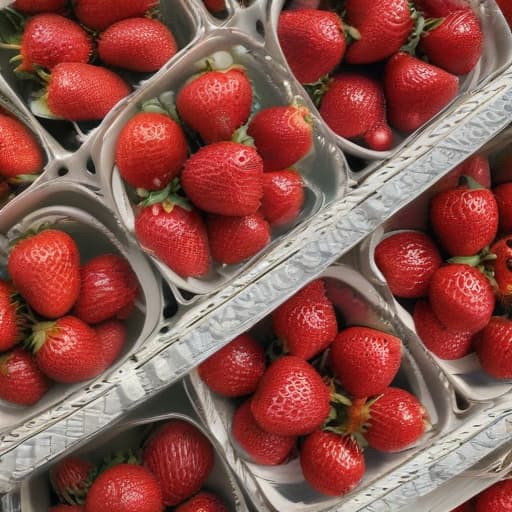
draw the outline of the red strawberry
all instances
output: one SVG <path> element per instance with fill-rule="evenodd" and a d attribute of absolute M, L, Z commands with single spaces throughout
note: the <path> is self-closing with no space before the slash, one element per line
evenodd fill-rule
<path fill-rule="evenodd" d="M 331 368 L 345 389 L 355 397 L 359 398 L 379 395 L 390 384 L 396 375 L 400 366 L 401 358 L 401 341 L 393 335 L 367 327 L 353 326 L 342 330 L 336 337 L 331 345 L 330 360 Z"/>
<path fill-rule="evenodd" d="M 263 160 L 265 171 L 271 171 L 285 169 L 292 166 L 306 155 L 313 146 L 313 131 L 308 109 L 304 106 L 298 107 L 291 105 L 265 108 L 256 113 L 249 124 L 248 133 L 253 138 L 256 147 Z"/>
<path fill-rule="evenodd" d="M 55 115 L 71 121 L 90 121 L 103 119 L 112 108 L 122 99 L 129 94 L 131 90 L 129 85 L 117 75 L 108 69 L 83 63 L 69 63 L 65 62 L 56 65 L 53 69 L 47 88 L 47 102 L 49 110 Z"/>
<path fill-rule="evenodd" d="M 408 133 L 414 131 L 428 121 L 444 108 L 458 93 L 459 82 L 457 77 L 439 68 L 403 52 L 399 52 L 390 59 L 386 66 L 384 78 L 384 90 L 387 102 L 387 111 L 389 123 L 398 130 Z"/>
<path fill-rule="evenodd" d="M 421 40 L 421 48 L 425 53 L 431 63 L 444 69 L 456 75 L 463 75 L 469 73 L 476 65 L 482 54 L 483 36 L 479 20 L 471 10 L 467 9 L 454 12 L 444 18 L 440 25 L 424 34 Z"/>
<path fill-rule="evenodd" d="M 254 148 L 234 142 L 225 141 L 204 146 L 187 160 L 181 176 L 181 184 L 188 198 L 201 210 L 222 215 L 237 216 L 249 215 L 255 213 L 260 206 L 263 190 L 262 178 L 263 174 L 263 165 L 260 157 Z"/>
<path fill-rule="evenodd" d="M 202 491 L 180 505 L 175 510 L 175 512 L 229 512 L 228 505 L 213 493 Z"/>
<path fill-rule="evenodd" d="M 79 21 L 91 29 L 98 30 L 103 30 L 114 23 L 123 19 L 141 16 L 154 7 L 158 5 L 158 0 L 132 0 L 128 2 L 125 0 L 77 0 L 74 3 L 74 12 Z"/>
<path fill-rule="evenodd" d="M 498 288 L 497 291 L 497 296 L 498 300 L 506 305 L 510 305 L 512 302 L 512 235 L 498 241 L 492 245 L 490 252 L 495 255 L 496 259 L 490 262 L 490 265 L 493 270 L 495 280 Z"/>
<path fill-rule="evenodd" d="M 499 215 L 499 230 L 501 233 L 508 234 L 512 233 L 512 182 L 508 182 L 497 186 L 492 190 L 497 204 Z"/>
<path fill-rule="evenodd" d="M 253 98 L 252 87 L 244 69 L 240 67 L 233 67 L 223 71 L 218 70 L 205 72 L 187 83 L 179 92 L 176 101 L 177 109 L 182 120 L 201 136 L 202 140 L 207 144 L 222 141 L 228 141 L 232 139 L 235 130 L 247 122 L 251 109 Z"/>
<path fill-rule="evenodd" d="M 98 343 L 100 344 L 105 368 L 110 367 L 120 354 L 125 344 L 127 337 L 127 330 L 125 324 L 118 320 L 108 320 L 99 324 L 94 327 Z"/>
<path fill-rule="evenodd" d="M 512 27 L 512 3 L 508 0 L 496 0 L 496 2 L 500 8 L 504 16 L 510 27 Z"/>
<path fill-rule="evenodd" d="M 143 456 L 144 464 L 158 478 L 163 494 L 163 501 L 166 506 L 176 505 L 194 494 L 200 489 L 211 470 L 214 462 L 214 450 L 209 440 L 193 425 L 185 421 L 177 419 L 168 422 L 157 430 L 145 446 Z"/>
<path fill-rule="evenodd" d="M 493 289 L 487 278 L 477 269 L 465 264 L 451 264 L 439 268 L 432 277 L 429 292 L 430 305 L 435 316 L 449 329 L 462 330 L 475 333 L 482 329 L 490 320 L 495 304 Z"/>
<path fill-rule="evenodd" d="M 493 241 L 497 233 L 499 216 L 497 203 L 491 190 L 482 188 L 470 188 L 462 187 L 441 192 L 432 199 L 430 211 L 430 219 L 433 229 L 441 244 L 451 256 L 471 256 L 476 254 Z"/>
<path fill-rule="evenodd" d="M 138 240 L 144 248 L 152 253 L 175 272 L 183 277 L 199 277 L 208 273 L 210 264 L 207 234 L 201 217 L 196 210 L 188 210 L 176 205 L 168 205 L 164 203 L 160 203 L 143 208 L 135 222 L 135 232 Z"/>
<path fill-rule="evenodd" d="M 73 505 L 69 505 L 61 504 L 56 506 L 48 508 L 48 512 L 83 512 L 84 510 L 83 506 Z"/>
<path fill-rule="evenodd" d="M 314 9 L 298 9 L 291 11 L 282 11 L 279 17 L 277 29 L 278 38 L 284 55 L 292 71 L 299 82 L 306 84 L 317 82 L 325 75 L 331 72 L 340 62 L 345 52 L 346 46 L 343 23 L 339 17 L 333 12 Z"/>
<path fill-rule="evenodd" d="M 12 7 L 21 12 L 29 14 L 33 14 L 45 12 L 59 12 L 64 10 L 67 5 L 67 0 L 17 0 L 13 3 Z"/>
<path fill-rule="evenodd" d="M 481 365 L 484 371 L 490 375 L 498 379 L 512 379 L 512 351 L 510 350 L 512 342 L 512 320 L 504 317 L 493 316 L 490 320 L 481 333 L 481 342 L 476 345 L 476 352 Z"/>
<path fill-rule="evenodd" d="M 225 0 L 204 0 L 204 3 L 206 7 L 211 13 L 216 14 L 223 12 L 226 8 Z"/>
<path fill-rule="evenodd" d="M 479 494 L 474 500 L 474 512 L 512 512 L 512 480 L 508 479 L 505 479 L 494 484 Z"/>
<path fill-rule="evenodd" d="M 461 505 L 460 505 L 451 511 L 452 512 L 473 512 L 473 509 L 471 505 L 471 502 L 467 502 Z"/>
<path fill-rule="evenodd" d="M 3 400 L 25 406 L 32 405 L 39 401 L 49 388 L 50 385 L 48 380 L 38 367 L 33 357 L 27 352 L 19 347 L 9 352 L 0 355 L 0 398 Z"/>
<path fill-rule="evenodd" d="M 435 190 L 439 191 L 443 190 L 456 188 L 459 184 L 460 178 L 462 176 L 469 176 L 484 188 L 490 188 L 491 182 L 490 168 L 488 158 L 482 155 L 473 155 L 453 169 L 450 173 L 435 184 Z"/>
<path fill-rule="evenodd" d="M 413 23 L 409 6 L 408 0 L 347 0 L 345 4 L 345 20 L 347 24 L 357 29 L 360 34 L 360 38 L 352 43 L 347 49 L 346 62 L 353 64 L 362 64 L 380 61 L 396 53 L 407 40 L 413 28 Z"/>
<path fill-rule="evenodd" d="M 250 456 L 251 460 L 258 464 L 265 465 L 279 465 L 285 461 L 296 444 L 297 436 L 284 436 L 267 432 L 260 427 L 256 421 L 251 411 L 251 400 L 246 400 L 236 411 L 233 417 L 232 430 L 232 435 L 240 447 Z"/>
<path fill-rule="evenodd" d="M 269 432 L 285 436 L 305 435 L 312 432 L 321 426 L 327 418 L 330 408 L 330 391 L 314 368 L 307 362 L 295 356 L 283 356 L 275 361 L 267 370 L 261 379 L 258 388 L 251 401 L 251 410 L 255 419 L 261 428 Z"/>
<path fill-rule="evenodd" d="M 38 173 L 42 170 L 44 163 L 44 155 L 39 142 L 28 128 L 17 119 L 8 115 L 0 114 L 0 176 L 7 178 L 14 178 L 19 175 Z"/>
<path fill-rule="evenodd" d="M 90 379 L 98 375 L 104 368 L 101 346 L 97 340 L 94 330 L 76 317 L 68 315 L 58 319 L 54 322 L 44 322 L 34 325 L 33 347 L 37 363 L 42 372 L 49 377 L 58 382 L 73 383 Z"/>
<path fill-rule="evenodd" d="M 214 391 L 222 396 L 233 397 L 248 395 L 255 391 L 259 381 L 266 369 L 265 354 L 261 345 L 247 333 L 237 337 L 198 366 L 198 373 L 201 379 Z"/>
<path fill-rule="evenodd" d="M 163 512 L 162 492 L 155 476 L 146 469 L 135 464 L 118 464 L 102 472 L 95 480 L 90 488 L 85 501 L 85 512 Z"/>
<path fill-rule="evenodd" d="M 91 472 L 94 468 L 94 465 L 83 459 L 73 456 L 69 456 L 53 466 L 49 473 L 50 481 L 53 489 L 57 495 L 60 501 L 72 504 L 82 503 L 87 493 L 90 483 L 89 481 Z"/>
<path fill-rule="evenodd" d="M 13 286 L 6 281 L 0 279 L 0 351 L 8 350 L 22 340 L 25 326 L 25 321 L 20 311 L 21 303 L 15 297 L 16 292 Z"/>
<path fill-rule="evenodd" d="M 138 72 L 151 72 L 159 70 L 177 51 L 177 44 L 168 27 L 158 20 L 139 17 L 135 17 L 119 21 L 110 26 L 100 34 L 98 42 L 98 54 L 103 63 L 109 66 L 119 67 Z"/>
<path fill-rule="evenodd" d="M 207 229 L 211 253 L 214 260 L 220 263 L 227 264 L 237 264 L 253 256 L 263 249 L 270 241 L 271 237 L 270 228 L 267 221 L 258 213 L 241 217 L 232 217 L 216 215 L 211 215 L 207 221 Z"/>
<path fill-rule="evenodd" d="M 73 311 L 75 316 L 89 324 L 98 323 L 113 317 L 120 311 L 134 302 L 139 291 L 137 278 L 129 264 L 123 257 L 116 254 L 102 254 L 91 259 L 80 268 L 80 275 L 81 283 L 79 296 Z"/>
<path fill-rule="evenodd" d="M 289 299 L 272 313 L 272 322 L 274 333 L 283 344 L 286 352 L 306 360 L 310 359 L 328 347 L 334 339 L 338 331 L 336 317 L 333 305 L 325 295 L 325 288 L 322 280 L 316 280 L 309 284 Z"/>
<path fill-rule="evenodd" d="M 316 431 L 306 438 L 300 450 L 300 463 L 304 477 L 308 484 L 320 493 L 332 496 L 339 496 L 352 490 L 361 480 L 365 471 L 365 463 L 363 453 L 358 444 L 348 436 L 342 436 L 330 432 Z"/>
<path fill-rule="evenodd" d="M 271 225 L 278 227 L 286 225 L 296 220 L 300 213 L 304 200 L 304 185 L 303 180 L 300 174 L 292 170 L 282 170 L 284 171 L 266 172 L 263 176 L 263 196 L 261 202 L 260 212 Z"/>
<path fill-rule="evenodd" d="M 429 236 L 421 232 L 408 231 L 394 234 L 383 239 L 376 247 L 374 255 L 375 263 L 384 276 L 393 295 L 404 298 L 419 298 L 427 295 L 431 277 L 437 268 L 441 266 L 442 259 L 435 243 Z"/>
<path fill-rule="evenodd" d="M 320 108 L 320 113 L 323 119 L 334 132 L 343 137 L 351 139 L 362 137 L 370 148 L 376 150 L 386 150 L 391 147 L 393 135 L 386 121 L 385 102 L 384 94 L 381 85 L 375 80 L 356 73 L 345 73 L 334 77 L 330 83 L 327 91 L 322 98 Z"/>
<path fill-rule="evenodd" d="M 456 11 L 465 10 L 470 10 L 467 0 L 415 0 L 415 4 L 417 8 L 425 13 L 429 17 L 445 17 Z"/>
<path fill-rule="evenodd" d="M 23 239 L 16 244 L 9 255 L 8 266 L 9 273 L 15 287 L 33 309 L 40 314 L 48 318 L 57 318 L 66 314 L 72 307 L 78 297 L 80 286 L 79 255 L 78 248 L 73 240 L 67 233 L 53 229 L 47 229 L 35 235 Z"/>

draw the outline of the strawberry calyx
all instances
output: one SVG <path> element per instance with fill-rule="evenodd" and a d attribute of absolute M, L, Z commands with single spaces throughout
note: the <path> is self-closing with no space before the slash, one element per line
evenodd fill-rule
<path fill-rule="evenodd" d="M 60 500 L 70 505 L 83 505 L 85 501 L 88 492 L 94 481 L 98 475 L 98 470 L 97 466 L 93 466 L 90 470 L 85 479 L 80 482 L 80 485 L 74 485 L 64 488 L 60 486 L 54 480 L 51 470 L 49 476 L 50 482 L 53 488 L 57 493 Z"/>
<path fill-rule="evenodd" d="M 131 448 L 125 452 L 118 452 L 113 455 L 106 456 L 101 464 L 94 469 L 91 473 L 92 481 L 97 478 L 100 474 L 109 469 L 115 466 L 122 464 L 127 464 L 142 465 L 142 455 L 139 450 L 135 453 Z"/>
<path fill-rule="evenodd" d="M 21 41 L 23 32 L 23 28 L 26 22 L 26 18 L 21 13 L 11 8 L 7 7 L 0 10 L 0 42 L 0 48 L 12 50 L 20 50 L 21 46 Z"/>
<path fill-rule="evenodd" d="M 406 43 L 401 47 L 400 51 L 401 51 L 414 55 L 422 37 L 422 36 L 438 27 L 444 20 L 444 18 L 425 18 L 420 11 L 417 10 L 413 2 L 409 0 L 409 8 L 411 13 L 411 17 L 413 21 L 413 28 Z"/>
<path fill-rule="evenodd" d="M 317 81 L 317 82 L 309 84 L 303 84 L 303 86 L 313 102 L 317 108 L 320 106 L 322 99 L 325 94 L 329 89 L 332 81 L 330 74 L 326 74 Z"/>
<path fill-rule="evenodd" d="M 450 264 L 465 264 L 478 269 L 490 282 L 494 289 L 499 289 L 498 285 L 494 277 L 494 272 L 493 268 L 488 266 L 489 262 L 495 261 L 497 259 L 497 255 L 491 252 L 489 246 L 485 246 L 480 253 L 472 256 L 453 256 L 446 261 Z"/>
<path fill-rule="evenodd" d="M 40 176 L 40 173 L 35 173 L 31 174 L 20 174 L 14 177 L 7 180 L 10 185 L 21 185 L 25 184 L 32 183 Z"/>
<path fill-rule="evenodd" d="M 32 227 L 24 232 L 24 233 L 14 238 L 9 241 L 9 248 L 12 250 L 18 243 L 22 241 L 38 234 L 41 232 L 51 228 L 52 224 L 50 222 L 46 222 L 41 224 L 37 227 Z"/>
<path fill-rule="evenodd" d="M 176 122 L 181 124 L 174 102 L 174 94 L 167 95 L 163 94 L 158 97 L 152 98 L 144 102 L 140 106 L 140 111 L 148 113 L 155 113 L 162 114 L 168 116 Z"/>
<path fill-rule="evenodd" d="M 233 135 L 231 140 L 240 144 L 255 148 L 254 140 L 247 132 L 248 126 L 249 125 L 245 124 L 236 129 Z"/>
<path fill-rule="evenodd" d="M 47 340 L 49 336 L 53 336 L 58 332 L 59 328 L 57 325 L 57 321 L 46 321 L 35 323 L 32 327 L 32 333 L 27 340 L 26 344 L 27 348 L 31 350 L 35 354 L 43 347 Z"/>
<path fill-rule="evenodd" d="M 485 187 L 478 182 L 472 177 L 468 175 L 461 175 L 459 179 L 459 186 L 462 185 L 466 185 L 468 190 L 482 190 L 487 188 Z"/>
<path fill-rule="evenodd" d="M 181 186 L 179 178 L 174 178 L 165 188 L 157 191 L 148 192 L 147 190 L 141 188 L 137 189 L 138 196 L 144 198 L 138 205 L 141 207 L 148 207 L 156 204 L 161 203 L 163 208 L 166 213 L 170 213 L 175 205 L 177 205 L 186 210 L 191 211 L 192 207 L 189 201 L 184 196 L 177 194 L 181 191 Z"/>

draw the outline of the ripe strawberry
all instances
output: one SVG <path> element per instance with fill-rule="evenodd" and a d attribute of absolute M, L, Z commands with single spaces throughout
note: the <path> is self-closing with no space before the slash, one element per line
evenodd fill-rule
<path fill-rule="evenodd" d="M 274 171 L 288 168 L 304 157 L 311 150 L 313 143 L 313 130 L 308 109 L 304 106 L 291 106 L 278 106 L 262 109 L 255 114 L 248 126 L 248 134 L 253 137 L 256 148 L 263 159 L 265 171 Z"/>
<path fill-rule="evenodd" d="M 163 512 L 162 492 L 155 476 L 148 470 L 135 464 L 118 464 L 102 472 L 95 480 L 90 488 L 85 501 L 85 512 Z"/>
<path fill-rule="evenodd" d="M 415 6 L 429 17 L 444 17 L 449 15 L 454 12 L 464 10 L 470 10 L 467 0 L 415 0 Z"/>
<path fill-rule="evenodd" d="M 471 502 L 467 502 L 465 503 L 460 505 L 451 511 L 452 512 L 473 512 L 473 509 L 471 505 Z"/>
<path fill-rule="evenodd" d="M 263 376 L 251 401 L 251 410 L 255 419 L 261 428 L 269 432 L 285 436 L 305 435 L 312 432 L 321 426 L 328 416 L 330 408 L 330 391 L 314 368 L 307 362 L 295 356 L 283 356 L 272 363 Z"/>
<path fill-rule="evenodd" d="M 206 491 L 202 491 L 180 505 L 175 510 L 175 512 L 229 512 L 228 507 L 224 501 L 214 494 Z"/>
<path fill-rule="evenodd" d="M 367 327 L 353 326 L 342 330 L 336 337 L 331 345 L 330 362 L 332 370 L 341 383 L 343 388 L 357 398 L 379 395 L 392 381 L 396 375 L 400 366 L 401 358 L 401 341 L 393 335 Z"/>
<path fill-rule="evenodd" d="M 74 315 L 88 324 L 95 324 L 114 317 L 121 310 L 134 302 L 138 294 L 139 290 L 137 277 L 127 261 L 122 256 L 115 254 L 102 254 L 91 259 L 80 268 L 80 292 L 73 311 Z M 101 308 L 97 307 L 101 303 Z"/>
<path fill-rule="evenodd" d="M 50 482 L 60 501 L 75 505 L 83 502 L 89 488 L 91 472 L 94 468 L 93 464 L 83 459 L 73 456 L 69 456 L 64 459 L 54 466 L 52 468 L 49 473 Z"/>
<path fill-rule="evenodd" d="M 15 297 L 16 292 L 13 286 L 6 281 L 0 279 L 0 352 L 5 351 L 11 348 L 23 339 L 25 324 L 26 323 L 20 311 L 21 304 Z"/>
<path fill-rule="evenodd" d="M 512 379 L 512 352 L 510 349 L 512 341 L 512 320 L 504 317 L 493 316 L 483 330 L 482 335 L 481 342 L 476 345 L 476 352 L 481 365 L 484 371 L 490 375 L 498 379 Z"/>
<path fill-rule="evenodd" d="M 197 210 L 188 210 L 179 206 L 166 203 L 159 203 L 143 208 L 135 222 L 135 230 L 136 236 L 141 245 L 182 277 L 200 277 L 208 273 L 210 265 L 207 233 L 202 219 Z"/>
<path fill-rule="evenodd" d="M 269 223 L 258 213 L 241 217 L 232 217 L 216 215 L 211 215 L 207 220 L 207 230 L 211 253 L 214 260 L 220 263 L 227 264 L 237 264 L 255 255 L 261 250 L 270 242 L 271 236 Z"/>
<path fill-rule="evenodd" d="M 218 14 L 223 12 L 226 8 L 225 0 L 203 0 L 206 7 L 212 14 Z"/>
<path fill-rule="evenodd" d="M 508 0 L 496 0 L 496 2 L 501 10 L 504 16 L 510 27 L 512 27 L 512 3 Z"/>
<path fill-rule="evenodd" d="M 168 27 L 158 20 L 139 17 L 135 17 L 119 21 L 110 26 L 100 34 L 98 42 L 98 54 L 103 63 L 109 66 L 119 67 L 138 72 L 151 72 L 159 70 L 177 51 L 177 44 Z"/>
<path fill-rule="evenodd" d="M 443 191 L 432 198 L 430 212 L 430 219 L 433 229 L 441 244 L 451 256 L 471 256 L 476 254 L 493 241 L 497 234 L 499 213 L 497 203 L 491 190 L 482 188 L 469 188 L 461 186 L 454 189 Z"/>
<path fill-rule="evenodd" d="M 81 23 L 94 30 L 103 30 L 120 20 L 144 15 L 149 10 L 158 5 L 158 0 L 132 0 L 128 2 L 124 0 L 76 0 L 74 3 L 74 11 L 76 16 Z"/>
<path fill-rule="evenodd" d="M 496 241 L 491 247 L 490 252 L 497 258 L 489 263 L 493 271 L 495 281 L 497 285 L 496 295 L 499 301 L 507 306 L 512 304 L 512 236 L 507 236 L 506 238 Z"/>
<path fill-rule="evenodd" d="M 442 265 L 442 259 L 435 243 L 429 236 L 421 232 L 408 231 L 394 234 L 383 239 L 375 248 L 374 259 L 377 266 L 384 276 L 393 295 L 404 298 L 417 298 L 426 296 L 432 275 Z"/>
<path fill-rule="evenodd" d="M 328 347 L 337 335 L 338 330 L 336 316 L 332 303 L 325 295 L 325 289 L 323 280 L 317 280 L 310 283 L 272 312 L 272 324 L 275 335 L 282 343 L 286 352 L 306 360 L 310 359 Z"/>
<path fill-rule="evenodd" d="M 256 390 L 258 383 L 266 368 L 264 348 L 248 333 L 244 333 L 233 340 L 198 366 L 198 373 L 201 379 L 214 391 L 222 396 L 235 397 L 251 394 Z"/>
<path fill-rule="evenodd" d="M 179 92 L 176 101 L 176 106 L 182 120 L 201 136 L 202 140 L 207 144 L 222 141 L 228 141 L 232 139 L 235 130 L 247 122 L 252 106 L 253 96 L 252 87 L 244 69 L 240 67 L 233 67 L 222 71 L 218 70 L 205 72 L 187 83 Z"/>
<path fill-rule="evenodd" d="M 498 482 L 478 494 L 474 500 L 474 512 L 512 512 L 512 480 L 508 479 L 503 480 Z"/>
<path fill-rule="evenodd" d="M 512 233 L 512 182 L 508 182 L 499 185 L 492 190 L 497 204 L 499 216 L 499 230 L 501 233 L 508 234 Z"/>
<path fill-rule="evenodd" d="M 487 157 L 477 154 L 470 157 L 456 167 L 447 175 L 443 177 L 440 181 L 435 184 L 435 190 L 439 191 L 456 188 L 459 184 L 461 176 L 469 176 L 484 188 L 491 188 L 491 179 L 489 162 Z"/>
<path fill-rule="evenodd" d="M 299 82 L 306 84 L 317 82 L 325 75 L 334 70 L 342 59 L 346 49 L 346 43 L 343 24 L 337 13 L 314 9 L 298 9 L 291 11 L 282 11 L 279 17 L 277 31 L 279 42 L 284 55 L 292 71 Z"/>
<path fill-rule="evenodd" d="M 320 493 L 332 496 L 339 496 L 352 490 L 361 480 L 365 471 L 365 463 L 363 453 L 360 447 L 352 438 L 325 431 L 316 431 L 306 438 L 300 450 L 300 463 L 304 477 L 308 484 Z"/>
<path fill-rule="evenodd" d="M 9 255 L 8 264 L 8 270 L 15 287 L 30 306 L 38 313 L 48 318 L 57 318 L 66 314 L 71 308 L 78 297 L 80 286 L 79 255 L 78 248 L 73 240 L 67 233 L 53 229 L 45 229 L 37 234 L 23 239 L 16 244 Z"/>
<path fill-rule="evenodd" d="M 48 509 L 48 512 L 84 512 L 84 507 L 82 506 L 76 505 L 72 505 L 60 504 L 55 506 Z"/>
<path fill-rule="evenodd" d="M 260 206 L 263 190 L 262 178 L 263 174 L 263 165 L 260 157 L 254 148 L 234 142 L 225 141 L 204 146 L 187 160 L 181 176 L 181 184 L 188 198 L 201 210 L 222 215 L 239 216 L 254 214 Z"/>
<path fill-rule="evenodd" d="M 45 12 L 59 12 L 64 10 L 67 5 L 67 0 L 16 0 L 12 5 L 12 7 L 21 12 L 29 14 L 35 14 Z"/>
<path fill-rule="evenodd" d="M 127 329 L 124 323 L 118 320 L 108 320 L 95 326 L 94 328 L 97 340 L 101 347 L 103 359 L 104 368 L 109 368 L 118 357 L 125 344 L 127 337 Z"/>
<path fill-rule="evenodd" d="M 46 99 L 50 111 L 55 115 L 71 121 L 90 121 L 103 119 L 112 108 L 122 99 L 129 94 L 131 90 L 129 85 L 117 75 L 108 69 L 83 63 L 71 63 L 63 62 L 54 67 L 47 86 Z"/>
<path fill-rule="evenodd" d="M 53 322 L 41 322 L 33 327 L 34 334 L 32 344 L 38 366 L 44 374 L 58 382 L 73 383 L 90 379 L 98 375 L 104 368 L 101 346 L 97 340 L 94 330 L 76 317 L 68 315 Z"/>
<path fill-rule="evenodd" d="M 436 317 L 449 329 L 462 330 L 475 333 L 484 328 L 491 318 L 495 303 L 494 293 L 491 285 L 487 278 L 478 270 L 465 264 L 451 264 L 439 268 L 432 277 L 429 292 L 429 299 L 432 310 Z"/>
<path fill-rule="evenodd" d="M 349 64 L 362 64 L 380 61 L 396 53 L 407 40 L 413 28 L 413 23 L 409 6 L 408 0 L 348 0 L 345 4 L 345 22 L 359 31 L 361 37 L 348 47 L 345 59 Z"/>
<path fill-rule="evenodd" d="M 377 81 L 357 73 L 344 73 L 334 77 L 330 83 L 327 91 L 322 98 L 320 108 L 320 113 L 323 119 L 334 132 L 343 137 L 351 139 L 363 138 L 367 145 L 373 150 L 386 150 L 391 147 L 393 135 L 386 121 L 385 102 L 384 94 L 381 86 Z"/>
<path fill-rule="evenodd" d="M 414 131 L 428 121 L 444 108 L 458 93 L 459 80 L 456 76 L 403 52 L 398 52 L 387 63 L 384 76 L 384 90 L 387 102 L 387 112 L 390 125 L 403 132 L 409 133 Z"/>
<path fill-rule="evenodd" d="M 32 355 L 20 348 L 16 348 L 13 350 L 0 355 L 0 398 L 3 400 L 25 406 L 32 405 L 39 401 L 49 388 L 50 384 L 48 380 L 38 367 Z"/>
<path fill-rule="evenodd" d="M 174 506 L 191 496 L 199 490 L 208 476 L 213 466 L 214 460 L 214 450 L 209 440 L 193 425 L 185 421 L 177 419 L 168 422 L 157 430 L 145 446 L 143 457 L 144 464 L 157 478 L 162 489 L 163 501 L 166 506 Z"/>

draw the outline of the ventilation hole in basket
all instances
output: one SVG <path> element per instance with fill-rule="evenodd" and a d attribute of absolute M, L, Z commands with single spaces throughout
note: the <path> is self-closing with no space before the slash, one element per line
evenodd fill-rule
<path fill-rule="evenodd" d="M 69 170 L 65 167 L 62 167 L 58 169 L 57 173 L 59 177 L 62 177 L 68 174 Z"/>
<path fill-rule="evenodd" d="M 95 175 L 96 173 L 96 169 L 93 160 L 90 158 L 89 158 L 86 165 L 87 169 L 87 170 L 90 174 Z"/>
<path fill-rule="evenodd" d="M 265 29 L 264 25 L 262 21 L 258 19 L 256 23 L 256 30 L 260 36 L 265 37 Z"/>
<path fill-rule="evenodd" d="M 461 394 L 455 391 L 456 405 L 459 411 L 465 411 L 469 409 L 471 405 L 467 398 L 465 397 Z"/>
<path fill-rule="evenodd" d="M 165 326 L 161 328 L 159 332 L 161 333 L 159 334 L 164 334 L 168 333 L 170 329 L 169 326 Z"/>

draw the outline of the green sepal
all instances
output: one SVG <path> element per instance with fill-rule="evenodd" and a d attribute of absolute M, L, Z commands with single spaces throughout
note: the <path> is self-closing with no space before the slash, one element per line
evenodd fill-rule
<path fill-rule="evenodd" d="M 444 20 L 444 18 L 425 18 L 420 11 L 417 10 L 413 2 L 409 1 L 409 7 L 411 14 L 411 18 L 413 21 L 413 28 L 406 43 L 401 47 L 400 51 L 406 52 L 414 56 L 418 46 L 423 35 L 439 26 Z"/>
<path fill-rule="evenodd" d="M 35 354 L 43 347 L 51 330 L 55 328 L 57 321 L 47 321 L 43 322 L 39 322 L 34 324 L 32 328 L 32 333 L 27 339 L 25 344 L 26 348 L 30 350 Z"/>
<path fill-rule="evenodd" d="M 482 190 L 487 188 L 485 187 L 479 183 L 472 177 L 468 175 L 461 175 L 459 179 L 459 184 L 466 184 L 468 189 L 471 190 Z"/>
<path fill-rule="evenodd" d="M 35 173 L 33 174 L 20 174 L 14 177 L 7 180 L 10 185 L 21 185 L 34 182 L 40 175 L 40 173 Z"/>
<path fill-rule="evenodd" d="M 248 135 L 247 130 L 248 128 L 247 123 L 235 130 L 232 136 L 232 141 L 241 144 L 254 148 L 255 148 L 254 139 Z"/>
<path fill-rule="evenodd" d="M 361 34 L 358 29 L 352 26 L 348 25 L 344 23 L 344 33 L 347 44 L 350 44 L 354 42 L 359 41 L 361 38 Z"/>
<path fill-rule="evenodd" d="M 21 235 L 9 241 L 8 247 L 11 249 L 16 246 L 21 241 L 36 235 L 43 231 L 52 228 L 52 222 L 45 222 L 40 225 L 36 228 L 31 228 L 26 231 Z"/>
<path fill-rule="evenodd" d="M 490 252 L 490 247 L 486 246 L 481 252 L 476 255 L 470 256 L 455 256 L 448 259 L 447 262 L 451 264 L 465 264 L 478 269 L 481 273 L 485 275 L 490 282 L 494 289 L 498 289 L 497 283 L 494 277 L 494 269 L 487 267 L 488 263 L 496 260 L 497 258 L 496 254 Z"/>
<path fill-rule="evenodd" d="M 166 200 L 169 196 L 171 192 L 172 185 L 170 184 L 163 189 L 156 191 L 149 192 L 145 199 L 139 203 L 139 206 L 145 207 L 153 205 L 159 203 L 161 203 Z"/>
<path fill-rule="evenodd" d="M 348 398 L 341 394 L 336 392 L 331 394 L 331 402 L 337 403 L 345 406 L 349 407 L 352 405 L 352 401 Z"/>
<path fill-rule="evenodd" d="M 129 464 L 140 465 L 142 462 L 142 454 L 140 450 L 135 450 L 130 449 L 125 452 L 117 452 L 116 454 L 105 457 L 103 461 L 96 469 L 95 473 L 92 477 L 95 479 L 102 473 L 111 468 L 120 464 Z"/>
<path fill-rule="evenodd" d="M 304 84 L 303 86 L 313 102 L 318 109 L 320 105 L 322 100 L 322 99 L 325 94 L 329 89 L 332 79 L 328 73 L 322 77 L 316 82 L 311 84 Z"/>
<path fill-rule="evenodd" d="M 23 32 L 23 28 L 26 21 L 26 18 L 17 11 L 8 7 L 0 10 L 0 41 L 8 45 L 15 45 L 20 46 Z M 7 48 L 11 50 L 16 48 Z"/>
<path fill-rule="evenodd" d="M 188 211 L 192 211 L 192 206 L 186 198 L 177 194 L 181 189 L 180 181 L 178 177 L 175 177 L 164 189 L 149 192 L 142 189 L 137 190 L 139 194 L 147 195 L 145 199 L 139 203 L 139 206 L 144 207 L 151 206 L 155 204 L 161 203 L 163 208 L 167 213 L 171 212 L 174 205 L 177 205 Z"/>

